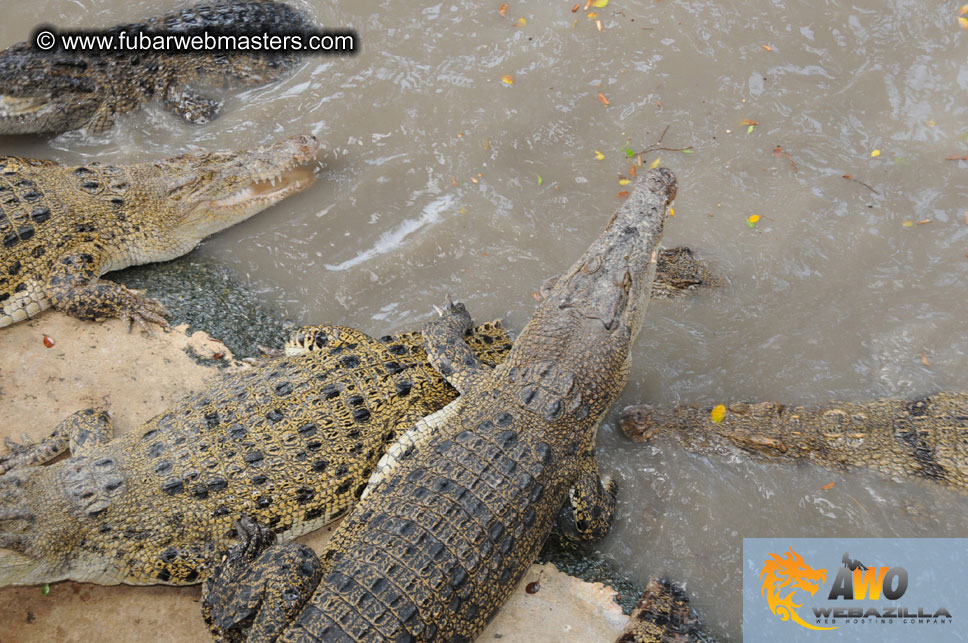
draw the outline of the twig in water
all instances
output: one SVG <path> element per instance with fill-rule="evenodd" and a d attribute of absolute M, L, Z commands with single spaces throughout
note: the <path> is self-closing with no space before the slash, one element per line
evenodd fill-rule
<path fill-rule="evenodd" d="M 865 187 L 875 194 L 880 195 L 878 191 L 869 185 L 859 180 L 852 177 L 852 175 L 846 174 L 841 176 L 842 178 L 855 182 Z"/>

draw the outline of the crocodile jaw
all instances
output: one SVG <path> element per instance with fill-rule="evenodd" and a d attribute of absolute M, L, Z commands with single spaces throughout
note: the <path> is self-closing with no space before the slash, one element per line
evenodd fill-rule
<path fill-rule="evenodd" d="M 46 94 L 22 96 L 0 94 L 0 133 L 13 135 L 60 131 L 81 126 L 89 120 L 90 115 L 96 109 L 96 105 L 85 100 L 79 100 L 74 104 L 69 105 Z"/>
<path fill-rule="evenodd" d="M 192 195 L 180 197 L 186 210 L 185 216 L 173 224 L 177 235 L 190 242 L 196 242 L 209 235 L 242 221 L 285 198 L 305 189 L 315 182 L 318 169 L 316 161 L 319 145 L 314 136 L 295 136 L 270 146 L 264 146 L 230 155 L 218 155 L 219 161 L 209 164 L 203 164 L 192 172 L 197 177 L 205 177 L 205 185 L 199 188 L 189 187 Z"/>
<path fill-rule="evenodd" d="M 252 214 L 270 206 L 291 195 L 301 191 L 314 183 L 316 179 L 316 169 L 308 164 L 303 164 L 287 170 L 268 178 L 254 181 L 237 192 L 226 197 L 202 203 L 199 207 L 210 212 L 222 212 L 245 211 Z"/>

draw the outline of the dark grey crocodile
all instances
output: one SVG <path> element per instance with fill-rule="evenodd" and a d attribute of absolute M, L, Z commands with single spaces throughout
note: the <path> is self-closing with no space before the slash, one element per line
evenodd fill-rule
<path fill-rule="evenodd" d="M 455 402 L 421 421 L 394 444 L 381 461 L 360 504 L 342 523 L 316 565 L 307 551 L 280 544 L 258 555 L 255 548 L 235 547 L 204 586 L 203 610 L 213 632 L 230 640 L 293 641 L 469 641 L 477 635 L 506 600 L 548 536 L 562 506 L 578 536 L 592 540 L 607 532 L 615 504 L 616 484 L 600 480 L 594 448 L 598 424 L 625 384 L 632 345 L 647 305 L 665 213 L 676 192 L 676 179 L 670 170 L 657 169 L 644 176 L 602 234 L 552 288 L 502 364 L 492 370 L 482 365 L 460 338 L 471 320 L 462 306 L 451 306 L 423 331 L 430 361 L 462 394 Z"/>
<path fill-rule="evenodd" d="M 257 85 L 274 81 L 288 74 L 295 64 L 294 54 L 259 51 L 185 53 L 181 52 L 113 50 L 68 51 L 58 48 L 45 52 L 29 42 L 22 42 L 0 52 L 0 134 L 56 133 L 83 128 L 92 133 L 108 130 L 119 115 L 139 109 L 154 98 L 159 98 L 167 109 L 192 123 L 203 123 L 215 118 L 223 103 L 199 93 L 196 87 L 200 85 L 224 86 L 231 83 Z M 286 4 L 269 0 L 217 0 L 179 10 L 135 24 L 120 25 L 104 31 L 103 35 L 118 38 L 120 34 L 190 33 L 203 32 L 242 34 L 307 32 L 313 28 L 310 19 L 299 10 Z"/>

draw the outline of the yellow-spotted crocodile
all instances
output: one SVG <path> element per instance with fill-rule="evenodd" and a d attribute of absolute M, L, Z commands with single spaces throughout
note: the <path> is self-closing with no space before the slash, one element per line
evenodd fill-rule
<path fill-rule="evenodd" d="M 306 32 L 314 27 L 307 16 L 292 6 L 268 0 L 218 0 L 172 12 L 140 23 L 116 26 L 97 35 L 113 39 L 100 47 L 83 50 L 65 50 L 59 42 L 47 52 L 32 42 L 22 42 L 0 52 L 0 134 L 56 133 L 83 128 L 94 134 L 109 129 L 119 115 L 139 109 L 156 96 L 166 108 L 190 122 L 203 124 L 216 116 L 223 103 L 197 92 L 197 85 L 264 84 L 287 75 L 295 64 L 294 54 L 264 50 L 212 51 L 195 52 L 160 50 L 142 46 L 139 39 L 160 35 L 253 35 Z M 129 44 L 120 41 L 123 32 Z"/>
<path fill-rule="evenodd" d="M 677 192 L 675 176 L 662 167 L 645 175 L 598 239 L 552 287 L 501 366 L 487 369 L 460 338 L 471 320 L 462 306 L 451 306 L 423 331 L 430 361 L 462 394 L 455 402 L 423 420 L 392 445 L 375 472 L 360 503 L 342 523 L 316 565 L 310 551 L 290 545 L 276 545 L 257 555 L 258 547 L 234 547 L 203 587 L 203 614 L 215 634 L 233 641 L 247 635 L 250 641 L 471 641 L 499 609 L 540 551 L 561 509 L 580 537 L 595 538 L 607 532 L 615 504 L 616 484 L 600 480 L 594 450 L 598 424 L 625 384 L 631 351 L 648 300 L 666 208 Z"/>
<path fill-rule="evenodd" d="M 203 578 L 214 551 L 232 544 L 235 523 L 247 515 L 287 540 L 334 521 L 356 502 L 386 445 L 424 416 L 439 409 L 458 395 L 428 363 L 419 332 L 373 339 L 351 328 L 320 326 L 294 331 L 285 356 L 227 376 L 204 390 L 191 395 L 133 431 L 111 440 L 110 418 L 103 411 L 85 410 L 68 417 L 46 440 L 0 457 L 0 492 L 0 585 L 41 583 L 69 579 L 107 584 L 190 584 Z M 490 365 L 502 360 L 511 343 L 498 322 L 477 327 L 467 338 L 476 356 Z M 64 451 L 69 446 L 72 457 L 46 466 L 34 466 Z"/>
<path fill-rule="evenodd" d="M 166 325 L 166 311 L 159 303 L 112 282 L 97 279 L 104 273 L 133 265 L 172 259 L 190 251 L 204 238 L 245 219 L 312 184 L 316 177 L 312 164 L 320 146 L 313 136 L 299 135 L 271 145 L 230 153 L 193 153 L 161 161 L 116 166 L 93 163 L 75 168 L 48 161 L 0 156 L 0 328 L 18 322 L 51 307 L 82 319 L 97 320 L 114 317 Z"/>
<path fill-rule="evenodd" d="M 864 402 L 834 402 L 813 407 L 787 407 L 774 402 L 728 404 L 719 423 L 712 420 L 712 407 L 698 404 L 664 408 L 642 405 L 630 406 L 621 413 L 620 424 L 625 434 L 634 440 L 647 440 L 658 434 L 673 434 L 688 448 L 699 451 L 719 450 L 731 446 L 770 457 L 802 460 L 832 468 L 845 469 L 868 467 L 898 480 L 926 479 L 968 493 L 968 393 L 938 393 L 917 399 L 880 399 Z"/>

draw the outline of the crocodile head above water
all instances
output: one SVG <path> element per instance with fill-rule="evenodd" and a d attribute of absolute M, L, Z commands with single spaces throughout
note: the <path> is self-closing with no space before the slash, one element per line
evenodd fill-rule
<path fill-rule="evenodd" d="M 83 127 L 105 102 L 105 91 L 88 72 L 88 63 L 64 52 L 40 52 L 28 43 L 20 43 L 0 53 L 0 134 L 22 134 L 64 131 Z"/>
<path fill-rule="evenodd" d="M 64 166 L 51 161 L 0 156 L 0 268 L 7 267 L 0 284 L 0 327 L 21 321 L 51 306 L 81 319 L 96 320 L 114 317 L 164 325 L 165 310 L 160 304 L 98 277 L 108 272 L 134 265 L 173 259 L 193 249 L 204 238 L 249 217 L 313 183 L 318 142 L 310 135 L 299 135 L 271 145 L 229 153 L 189 154 L 161 161 L 126 165 L 92 163 L 82 166 Z"/>
<path fill-rule="evenodd" d="M 659 195 L 664 199 L 663 207 L 676 197 L 677 185 L 674 174 L 663 167 L 651 172 L 628 198 L 624 206 L 614 215 L 607 228 L 570 270 L 560 278 L 549 295 L 547 305 L 536 314 L 533 323 L 560 327 L 570 338 L 570 346 L 563 347 L 552 342 L 540 348 L 554 353 L 588 357 L 575 360 L 588 366 L 578 370 L 609 383 L 600 385 L 588 384 L 590 390 L 609 390 L 615 387 L 616 373 L 601 365 L 613 355 L 624 355 L 627 362 L 630 347 L 638 333 L 650 292 L 650 288 L 642 288 L 639 281 L 651 281 L 655 272 L 657 248 L 642 241 L 654 234 L 653 226 L 661 226 L 661 219 L 643 216 L 643 212 L 651 212 L 645 205 Z M 585 332 L 576 333 L 567 319 L 577 317 L 584 322 Z M 605 346 L 598 346 L 594 355 L 588 355 L 584 347 L 602 340 Z M 618 379 L 624 380 L 625 373 L 621 373 Z"/>
<path fill-rule="evenodd" d="M 236 152 L 188 154 L 158 162 L 135 165 L 132 174 L 155 178 L 145 184 L 153 184 L 159 196 L 170 204 L 168 216 L 155 218 L 151 225 L 159 232 L 174 239 L 173 246 L 194 245 L 204 238 L 248 218 L 254 214 L 311 185 L 316 179 L 314 163 L 320 144 L 312 135 L 297 135 L 274 144 Z"/>

